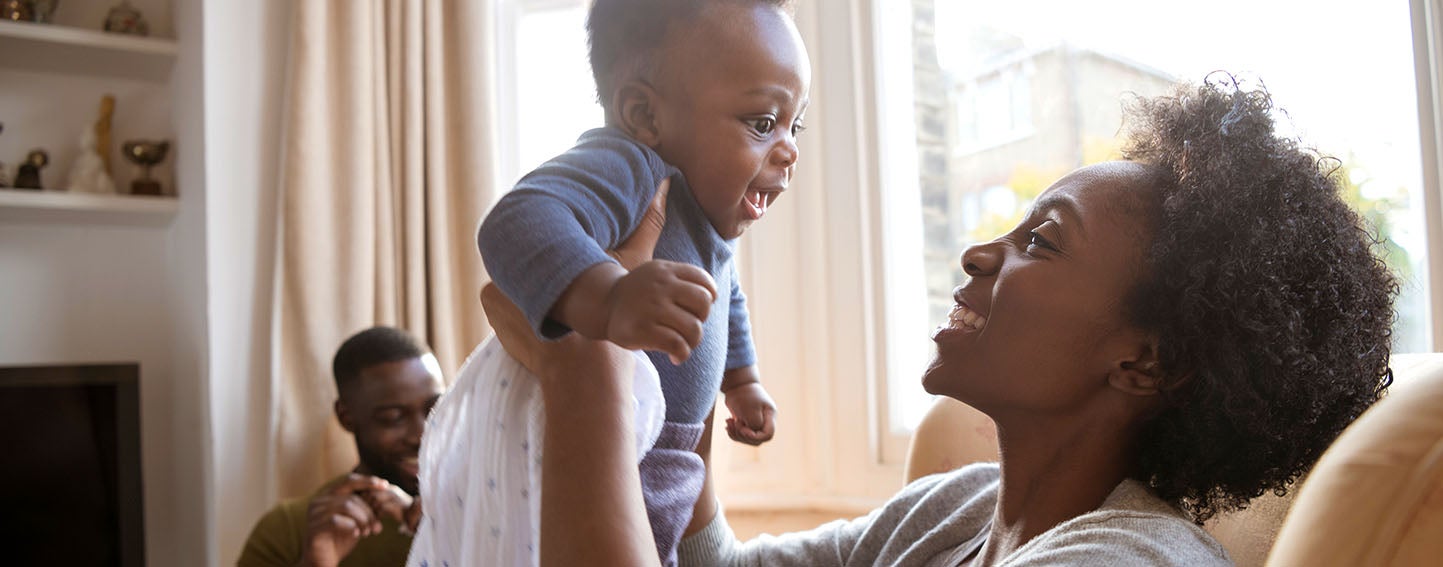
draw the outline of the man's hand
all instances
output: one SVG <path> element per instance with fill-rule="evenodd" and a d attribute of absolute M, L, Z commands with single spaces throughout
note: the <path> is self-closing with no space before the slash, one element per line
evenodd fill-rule
<path fill-rule="evenodd" d="M 758 381 L 736 386 L 724 391 L 725 403 L 731 415 L 726 421 L 726 430 L 731 440 L 749 445 L 758 446 L 772 439 L 775 431 L 775 416 L 777 409 L 773 401 Z"/>
<path fill-rule="evenodd" d="M 673 364 L 682 364 L 702 339 L 703 325 L 717 296 L 716 286 L 710 275 L 700 268 L 688 264 L 659 260 L 651 260 L 640 265 L 615 282 L 607 298 L 607 319 L 606 338 L 620 346 L 630 349 L 665 351 Z"/>
<path fill-rule="evenodd" d="M 420 509 L 407 495 L 384 480 L 373 476 L 352 473 L 327 491 L 313 498 L 308 509 L 308 520 L 303 545 L 302 565 L 314 567 L 333 567 L 353 551 L 360 539 L 380 533 L 382 529 L 381 514 L 390 515 L 409 526 L 408 516 L 414 506 L 415 519 L 419 520 Z"/>
<path fill-rule="evenodd" d="M 378 516 L 388 516 L 399 521 L 398 531 L 405 535 L 414 535 L 422 515 L 421 500 L 419 496 L 414 497 L 408 494 L 398 486 L 387 484 L 387 490 L 368 490 L 359 494 Z"/>

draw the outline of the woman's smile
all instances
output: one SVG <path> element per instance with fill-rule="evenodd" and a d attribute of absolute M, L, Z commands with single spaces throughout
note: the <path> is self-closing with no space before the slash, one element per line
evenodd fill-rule
<path fill-rule="evenodd" d="M 986 325 L 987 321 L 986 317 L 961 302 L 955 304 L 949 313 L 948 320 L 937 328 L 933 335 L 934 340 L 952 332 L 969 333 L 981 331 Z"/>

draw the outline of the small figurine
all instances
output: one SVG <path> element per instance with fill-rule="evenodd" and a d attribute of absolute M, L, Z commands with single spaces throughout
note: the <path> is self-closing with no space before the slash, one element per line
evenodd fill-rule
<path fill-rule="evenodd" d="M 53 16 L 55 11 L 59 4 L 59 0 L 32 0 L 31 4 L 32 14 L 32 21 L 38 23 L 54 23 Z"/>
<path fill-rule="evenodd" d="M 131 193 L 137 195 L 152 195 L 157 196 L 163 194 L 160 182 L 151 179 L 151 168 L 165 159 L 170 144 L 166 141 L 154 141 L 134 140 L 122 143 L 123 155 L 130 161 L 144 167 L 142 177 L 132 181 Z"/>
<path fill-rule="evenodd" d="M 103 161 L 105 173 L 110 176 L 114 175 L 111 162 L 111 123 L 115 108 L 115 96 L 106 93 L 100 101 L 99 117 L 94 126 L 96 141 L 95 149 Z"/>
<path fill-rule="evenodd" d="M 80 154 L 75 161 L 69 173 L 68 187 L 71 191 L 87 193 L 113 194 L 117 191 L 114 182 L 106 172 L 101 158 L 96 152 L 95 144 L 96 138 L 93 129 L 85 129 L 80 138 Z"/>
<path fill-rule="evenodd" d="M 48 155 L 44 150 L 36 149 L 29 152 L 25 161 L 18 169 L 14 184 L 15 188 L 33 189 L 38 190 L 43 187 L 39 171 L 47 165 L 49 161 Z"/>
<path fill-rule="evenodd" d="M 30 21 L 33 19 L 32 0 L 0 0 L 0 19 L 15 21 Z"/>
<path fill-rule="evenodd" d="M 130 5 L 129 0 L 122 0 L 119 4 L 111 8 L 104 22 L 103 29 L 108 32 L 142 36 L 148 36 L 149 30 L 148 23 L 140 12 Z"/>

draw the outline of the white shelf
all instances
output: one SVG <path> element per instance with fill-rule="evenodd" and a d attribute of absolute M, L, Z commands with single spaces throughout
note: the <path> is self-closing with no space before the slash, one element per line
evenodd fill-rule
<path fill-rule="evenodd" d="M 158 82 L 167 81 L 178 51 L 178 43 L 173 40 L 125 35 L 74 27 L 0 20 L 0 68 L 11 68 L 35 71 L 118 77 Z"/>
<path fill-rule="evenodd" d="M 4 187 L 0 192 L 0 222 L 18 221 L 48 223 L 98 224 L 140 226 L 167 226 L 179 209 L 178 199 L 171 197 L 160 197 L 121 195 L 104 195 L 50 191 L 20 190 Z"/>

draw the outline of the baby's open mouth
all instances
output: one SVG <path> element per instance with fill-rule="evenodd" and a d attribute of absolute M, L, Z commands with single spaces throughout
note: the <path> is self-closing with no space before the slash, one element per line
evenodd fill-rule
<path fill-rule="evenodd" d="M 769 206 L 775 199 L 779 195 L 780 191 L 768 190 L 749 189 L 744 196 L 744 201 L 747 206 L 748 217 L 752 220 L 760 219 L 766 212 Z"/>

